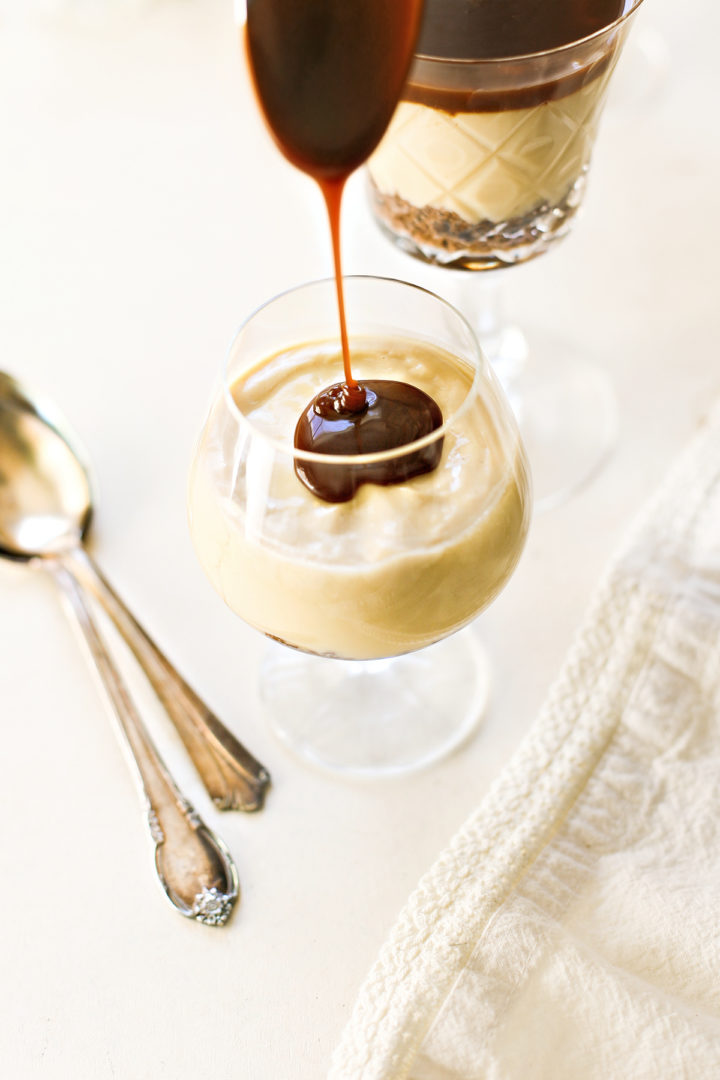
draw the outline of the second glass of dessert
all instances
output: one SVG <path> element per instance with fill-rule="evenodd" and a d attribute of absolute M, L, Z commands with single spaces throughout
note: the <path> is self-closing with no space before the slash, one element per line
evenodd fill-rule
<path fill-rule="evenodd" d="M 417 52 L 403 95 L 387 133 L 368 164 L 370 199 L 377 222 L 396 245 L 425 262 L 455 270 L 495 270 L 535 259 L 566 235 L 583 198 L 592 150 L 611 77 L 639 0 L 427 0 Z M 474 289 L 474 324 L 517 410 L 530 455 L 539 503 L 558 501 L 585 480 L 605 457 L 617 431 L 614 395 L 603 371 L 583 361 L 581 349 L 553 341 L 533 351 L 528 365 L 528 347 L 520 330 L 504 326 L 497 308 L 496 274 L 488 287 Z"/>
<path fill-rule="evenodd" d="M 513 414 L 466 320 L 445 301 L 413 285 L 381 278 L 345 279 L 354 376 L 367 397 L 360 440 L 355 417 L 333 410 L 333 389 L 343 371 L 334 282 L 315 282 L 281 294 L 250 317 L 236 337 L 194 457 L 189 490 L 191 532 L 196 552 L 212 584 L 232 609 L 254 627 L 292 649 L 276 647 L 264 667 L 262 693 L 275 732 L 305 759 L 333 769 L 360 775 L 403 771 L 438 759 L 471 733 L 480 717 L 486 682 L 473 633 L 455 634 L 493 600 L 510 576 L 521 553 L 528 527 L 530 498 L 526 459 Z M 399 424 L 390 449 L 373 450 L 373 440 L 382 425 L 380 445 L 387 444 L 387 424 Z"/>

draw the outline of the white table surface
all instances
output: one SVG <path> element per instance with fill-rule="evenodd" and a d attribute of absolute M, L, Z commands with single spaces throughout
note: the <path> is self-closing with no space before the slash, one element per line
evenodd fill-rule
<path fill-rule="evenodd" d="M 152 717 L 162 751 L 195 805 L 237 857 L 243 902 L 226 929 L 211 930 L 176 916 L 156 886 L 136 793 L 97 685 L 50 581 L 22 567 L 0 565 L 0 711 L 2 715 L 0 910 L 0 1039 L 3 1075 L 18 1080 L 147 1080 L 231 1077 L 265 1080 L 322 1078 L 360 984 L 409 892 L 487 789 L 532 722 L 605 564 L 638 509 L 720 392 L 717 248 L 720 169 L 715 66 L 720 17 L 710 0 L 681 5 L 649 0 L 638 25 L 660 32 L 670 50 L 670 71 L 661 94 L 638 106 L 616 96 L 601 130 L 585 211 L 571 239 L 551 255 L 507 277 L 515 313 L 525 324 L 557 329 L 592 348 L 613 377 L 623 418 L 620 444 L 608 467 L 581 495 L 535 520 L 521 566 L 505 592 L 477 625 L 493 662 L 494 695 L 483 729 L 470 745 L 442 764 L 405 780 L 370 784 L 341 782 L 300 765 L 271 739 L 259 714 L 254 680 L 264 641 L 223 607 L 196 564 L 185 524 L 187 461 L 233 328 L 258 304 L 282 288 L 330 272 L 322 211 L 314 187 L 280 159 L 260 125 L 242 72 L 229 0 L 86 4 L 80 17 L 21 19 L 32 4 L 4 2 L 0 19 L 0 238 L 0 365 L 53 397 L 82 437 L 95 467 L 97 503 L 93 552 L 109 577 L 189 679 L 271 770 L 274 782 L 265 810 L 255 817 L 215 812 L 167 723 Z M 344 237 L 346 271 L 394 274 L 444 288 L 444 278 L 393 252 L 370 224 L 357 181 L 349 189 Z"/>

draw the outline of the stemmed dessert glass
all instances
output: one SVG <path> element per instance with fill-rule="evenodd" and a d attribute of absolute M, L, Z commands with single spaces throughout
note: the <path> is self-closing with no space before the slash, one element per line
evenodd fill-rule
<path fill-rule="evenodd" d="M 379 377 L 407 381 L 432 396 L 443 411 L 442 425 L 421 440 L 379 453 L 346 456 L 297 450 L 293 439 L 295 424 L 309 401 L 343 371 L 334 281 L 306 284 L 276 297 L 251 316 L 236 335 L 194 455 L 189 486 L 190 527 L 196 553 L 213 586 L 237 615 L 281 644 L 273 646 L 261 673 L 261 695 L 274 732 L 305 760 L 354 776 L 399 773 L 435 761 L 463 741 L 480 721 L 487 677 L 472 631 L 455 634 L 495 597 L 516 567 L 528 528 L 530 497 L 526 459 L 513 413 L 466 320 L 445 301 L 419 287 L 388 279 L 350 277 L 345 282 L 353 363 L 360 381 Z M 301 481 L 309 468 L 323 469 L 327 483 L 352 476 L 357 490 L 347 501 L 325 502 Z M 438 467 L 399 483 L 385 483 L 386 466 L 441 447 Z"/>
<path fill-rule="evenodd" d="M 611 75 L 641 0 L 629 0 L 625 12 L 601 30 L 566 45 L 537 52 L 475 60 L 431 55 L 432 35 L 424 32 L 403 96 L 386 135 L 368 164 L 370 205 L 383 232 L 402 250 L 447 272 L 495 270 L 527 262 L 545 253 L 567 234 L 583 198 L 591 154 Z M 608 374 L 583 356 L 583 348 L 558 338 L 528 342 L 520 328 L 505 323 L 497 274 L 483 275 L 469 286 L 467 274 L 456 274 L 456 301 L 468 315 L 517 413 L 533 472 L 536 508 L 561 502 L 598 470 L 617 438 L 617 409 Z M 454 0 L 443 7 L 443 19 L 452 20 Z"/>

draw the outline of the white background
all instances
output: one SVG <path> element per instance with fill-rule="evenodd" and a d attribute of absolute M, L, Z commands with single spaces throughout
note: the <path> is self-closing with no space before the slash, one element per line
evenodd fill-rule
<path fill-rule="evenodd" d="M 362 980 L 408 893 L 479 800 L 533 720 L 605 564 L 634 516 L 720 392 L 717 247 L 720 180 L 716 64 L 720 18 L 709 0 L 685 6 L 649 0 L 635 28 L 659 32 L 669 49 L 669 73 L 661 91 L 642 103 L 633 97 L 632 43 L 601 130 L 584 213 L 572 237 L 552 254 L 507 276 L 514 313 L 525 325 L 560 331 L 593 351 L 613 377 L 621 408 L 621 445 L 601 476 L 565 506 L 536 518 L 521 566 L 503 595 L 476 625 L 494 667 L 494 694 L 484 727 L 472 743 L 445 763 L 404 781 L 351 785 L 308 770 L 272 741 L 259 716 L 254 677 L 265 643 L 225 609 L 206 582 L 191 552 L 185 517 L 185 481 L 192 445 L 234 327 L 261 302 L 286 287 L 330 272 L 329 250 L 318 194 L 275 151 L 260 124 L 243 74 L 230 0 L 180 0 L 122 4 L 84 2 L 32 21 L 23 3 L 0 6 L 0 365 L 53 398 L 80 434 L 94 465 L 97 505 L 93 551 L 109 577 L 188 678 L 272 771 L 275 786 L 261 815 L 219 814 L 210 804 L 168 725 L 154 719 L 163 752 L 201 814 L 223 837 L 238 860 L 243 904 L 224 930 L 207 929 L 176 916 L 157 888 L 133 782 L 117 745 L 104 702 L 49 580 L 22 567 L 0 565 L 0 821 L 0 1037 L 4 1075 L 17 1080 L 147 1080 L 231 1077 L 265 1080 L 322 1077 Z M 447 291 L 447 280 L 392 251 L 371 225 L 358 179 L 349 187 L 344 239 L 346 271 L 399 275 Z"/>

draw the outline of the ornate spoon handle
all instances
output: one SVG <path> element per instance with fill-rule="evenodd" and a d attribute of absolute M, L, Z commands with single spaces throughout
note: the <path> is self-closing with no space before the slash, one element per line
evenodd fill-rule
<path fill-rule="evenodd" d="M 183 915 L 209 925 L 223 925 L 229 917 L 239 893 L 237 870 L 224 844 L 203 822 L 177 787 L 148 734 L 118 670 L 104 645 L 79 584 L 63 563 L 48 559 L 42 561 L 64 593 L 83 633 L 96 667 L 106 689 L 137 769 L 146 805 L 149 828 L 154 845 L 156 870 L 164 891 L 175 908 Z"/>
<path fill-rule="evenodd" d="M 262 807 L 270 778 L 269 773 L 235 737 L 195 693 L 142 627 L 104 577 L 84 548 L 77 548 L 61 558 L 66 570 L 97 598 L 133 652 L 178 731 L 206 788 L 219 809 L 238 809 L 251 812 Z"/>

